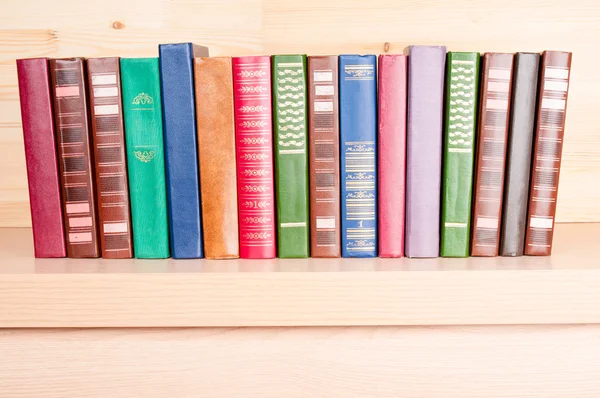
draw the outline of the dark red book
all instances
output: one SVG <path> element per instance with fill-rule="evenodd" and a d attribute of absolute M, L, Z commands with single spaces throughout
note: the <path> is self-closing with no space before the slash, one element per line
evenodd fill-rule
<path fill-rule="evenodd" d="M 533 255 L 546 256 L 551 254 L 558 188 L 564 133 L 572 53 L 568 52 L 545 51 L 542 58 L 541 75 L 532 169 L 527 222 L 525 255 Z"/>
<path fill-rule="evenodd" d="M 41 258 L 66 257 L 66 248 L 61 197 L 53 114 L 48 62 L 46 58 L 36 59 L 20 59 L 16 61 L 18 75 L 21 110 L 27 170 L 35 257 Z"/>
<path fill-rule="evenodd" d="M 262 259 L 276 257 L 273 167 L 273 146 L 271 88 L 271 65 L 269 56 L 250 56 L 232 58 L 233 70 L 234 107 L 236 147 L 240 248 L 240 258 L 249 258 Z"/>
<path fill-rule="evenodd" d="M 379 127 L 378 150 L 378 194 L 379 209 L 378 213 L 379 243 L 379 257 L 402 257 L 404 253 L 404 238 L 406 151 L 407 63 L 407 57 L 403 55 L 379 55 L 378 119 Z"/>
<path fill-rule="evenodd" d="M 63 213 L 64 213 L 68 256 L 73 258 L 100 257 L 100 251 L 97 226 L 97 217 L 90 129 L 87 102 L 87 91 L 85 82 L 84 61 L 81 57 L 68 59 L 50 59 L 50 68 L 52 79 L 54 106 L 54 113 L 58 140 L 58 150 L 62 191 Z"/>

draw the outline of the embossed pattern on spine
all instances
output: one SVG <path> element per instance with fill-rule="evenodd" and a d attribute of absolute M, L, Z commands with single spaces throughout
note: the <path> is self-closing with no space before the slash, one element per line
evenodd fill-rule
<path fill-rule="evenodd" d="M 374 55 L 341 55 L 339 59 L 340 89 L 340 108 L 341 164 L 342 170 L 341 187 L 342 203 L 341 207 L 342 221 L 342 257 L 375 257 L 377 253 L 377 223 L 376 150 L 377 120 L 376 97 L 376 59 Z"/>
<path fill-rule="evenodd" d="M 474 167 L 474 143 L 476 128 L 476 115 L 478 103 L 477 99 L 479 68 L 479 53 L 471 53 L 449 52 L 447 56 L 446 92 L 445 139 L 442 199 L 441 246 L 441 257 L 467 257 L 469 253 L 471 216 L 472 186 Z"/>
<path fill-rule="evenodd" d="M 279 258 L 306 258 L 309 254 L 309 197 L 307 136 L 307 128 L 306 55 L 273 55 L 272 60 L 273 75 L 274 131 L 277 143 L 275 147 L 275 173 L 277 212 L 277 250 Z"/>
<path fill-rule="evenodd" d="M 195 80 L 198 139 L 198 152 L 200 165 L 202 218 L 205 256 L 210 259 L 239 258 L 239 240 L 237 198 L 234 105 L 233 92 L 232 62 L 230 57 L 195 58 Z"/>
<path fill-rule="evenodd" d="M 507 147 L 506 166 L 500 246 L 500 256 L 521 256 L 524 252 L 529 196 L 530 177 L 537 96 L 540 54 L 536 53 L 516 53 L 514 61 L 511 112 Z"/>
<path fill-rule="evenodd" d="M 59 137 L 58 148 L 61 175 L 63 207 L 65 222 L 68 257 L 79 258 L 89 257 L 94 258 L 100 256 L 100 252 L 97 227 L 97 219 L 91 151 L 91 141 L 87 110 L 86 87 L 84 77 L 84 61 L 80 57 L 70 59 L 54 59 L 50 60 L 54 98 L 55 122 Z"/>
<path fill-rule="evenodd" d="M 129 202 L 128 181 L 127 181 L 120 78 L 119 58 L 87 59 L 88 73 L 88 86 L 90 90 L 90 109 L 94 146 L 94 153 L 101 250 L 103 258 L 131 258 L 133 254 Z"/>
<path fill-rule="evenodd" d="M 120 62 L 121 68 L 124 123 L 125 131 L 134 245 L 134 254 L 136 258 L 165 258 L 170 256 L 166 190 L 162 116 L 159 63 L 157 58 L 122 58 Z"/>
<path fill-rule="evenodd" d="M 533 159 L 533 172 L 531 180 L 525 251 L 526 255 L 551 255 L 559 177 L 563 143 L 572 53 L 567 52 L 547 51 L 543 53 L 536 128 L 536 134 Z"/>
<path fill-rule="evenodd" d="M 483 74 L 481 88 L 479 125 L 475 183 L 474 204 L 471 250 L 471 256 L 497 256 L 499 248 L 500 222 L 502 207 L 504 180 L 506 147 L 511 94 L 512 78 L 513 54 L 486 53 L 483 58 Z"/>
<path fill-rule="evenodd" d="M 340 229 L 340 196 L 339 111 L 338 56 L 308 56 L 309 103 L 310 191 L 310 205 L 311 257 L 341 257 Z"/>
<path fill-rule="evenodd" d="M 276 257 L 276 250 L 273 169 L 273 155 L 271 85 L 271 65 L 269 56 L 233 57 L 234 107 L 236 139 L 239 229 L 240 237 L 240 257 L 263 259 Z"/>

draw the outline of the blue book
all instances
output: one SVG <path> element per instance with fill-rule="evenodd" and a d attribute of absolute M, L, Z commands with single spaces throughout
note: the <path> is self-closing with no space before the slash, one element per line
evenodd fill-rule
<path fill-rule="evenodd" d="M 339 55 L 340 130 L 341 176 L 342 257 L 377 257 L 377 191 L 376 182 L 377 146 L 376 61 L 375 55 Z"/>
<path fill-rule="evenodd" d="M 172 258 L 203 258 L 203 248 L 201 222 L 199 178 L 198 163 L 193 60 L 194 56 L 208 56 L 208 49 L 187 43 L 181 44 L 165 44 L 159 45 L 161 83 L 162 90 L 164 141 L 168 209 L 171 253 Z"/>

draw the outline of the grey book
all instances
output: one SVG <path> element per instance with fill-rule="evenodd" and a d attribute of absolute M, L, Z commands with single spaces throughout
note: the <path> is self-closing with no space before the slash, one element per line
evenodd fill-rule
<path fill-rule="evenodd" d="M 522 256 L 524 251 L 527 211 L 528 204 L 533 141 L 538 85 L 540 55 L 536 53 L 515 53 L 514 64 L 511 112 L 508 136 L 506 173 L 505 171 L 504 204 L 501 223 L 500 256 Z"/>
<path fill-rule="evenodd" d="M 446 46 L 411 46 L 409 57 L 408 83 L 407 135 L 406 213 L 405 228 L 405 256 L 410 257 L 439 257 L 440 241 L 440 209 L 441 171 L 443 136 L 442 132 L 443 114 L 444 78 L 446 54 Z"/>

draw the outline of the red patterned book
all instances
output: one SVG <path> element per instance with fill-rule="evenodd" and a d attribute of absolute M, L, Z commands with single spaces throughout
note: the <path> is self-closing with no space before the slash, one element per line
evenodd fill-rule
<path fill-rule="evenodd" d="M 91 138 L 87 105 L 87 93 L 85 81 L 84 62 L 83 58 L 72 58 L 68 59 L 50 59 L 50 67 L 52 79 L 54 104 L 54 112 L 58 141 L 58 151 L 61 177 L 63 210 L 65 221 L 68 257 L 78 258 L 99 257 L 100 253 L 97 225 L 97 217 L 91 147 Z"/>
<path fill-rule="evenodd" d="M 533 255 L 546 256 L 551 254 L 557 197 L 564 132 L 571 63 L 572 54 L 570 52 L 544 51 L 542 61 L 542 67 L 538 103 L 538 108 L 529 201 L 526 236 L 525 255 Z"/>
<path fill-rule="evenodd" d="M 404 221 L 406 158 L 406 135 L 407 57 L 403 55 L 379 55 L 379 65 L 378 116 L 379 120 L 378 161 L 378 193 L 379 209 L 378 213 L 379 241 L 379 257 L 402 257 L 404 253 Z"/>
<path fill-rule="evenodd" d="M 18 74 L 22 121 L 26 159 L 35 257 L 41 258 L 66 257 L 66 249 L 62 208 L 61 203 L 60 186 L 54 126 L 48 62 L 45 57 L 35 59 L 17 59 L 17 70 Z"/>
<path fill-rule="evenodd" d="M 486 53 L 483 58 L 479 118 L 479 126 L 477 140 L 476 171 L 474 189 L 471 253 L 472 256 L 497 256 L 499 251 L 500 226 L 502 207 L 506 153 L 512 84 L 513 54 L 493 53 Z"/>
<path fill-rule="evenodd" d="M 236 143 L 237 172 L 240 248 L 240 257 L 260 259 L 272 258 L 276 257 L 273 169 L 272 117 L 270 57 L 266 56 L 233 57 L 234 108 Z"/>

